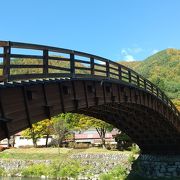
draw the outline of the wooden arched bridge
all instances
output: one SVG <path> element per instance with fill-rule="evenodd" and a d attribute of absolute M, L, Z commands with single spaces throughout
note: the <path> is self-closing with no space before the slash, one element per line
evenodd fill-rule
<path fill-rule="evenodd" d="M 180 153 L 180 113 L 171 101 L 160 89 L 137 73 L 130 69 L 122 65 L 104 58 L 90 54 L 61 48 L 32 44 L 4 41 L 0 41 L 0 67 L 2 73 L 0 87 L 0 139 L 6 138 L 26 128 L 30 127 L 33 123 L 58 114 L 62 112 L 76 112 L 95 117 L 110 123 L 127 133 L 139 146 L 144 153 Z"/>

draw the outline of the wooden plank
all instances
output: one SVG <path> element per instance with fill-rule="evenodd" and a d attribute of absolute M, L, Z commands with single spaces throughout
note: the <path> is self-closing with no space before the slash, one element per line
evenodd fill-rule
<path fill-rule="evenodd" d="M 48 56 L 48 59 L 51 60 L 63 61 L 67 62 L 68 61 L 69 63 L 70 59 L 68 58 L 61 57 L 55 56 Z"/>
<path fill-rule="evenodd" d="M 0 77 L 0 82 L 4 82 L 7 81 L 7 77 L 6 77 L 2 75 Z"/>
<path fill-rule="evenodd" d="M 102 82 L 101 87 L 102 85 L 103 93 L 104 104 L 106 104 L 106 97 L 105 88 L 105 84 L 106 83 Z"/>
<path fill-rule="evenodd" d="M 108 67 L 112 70 L 114 70 L 118 72 L 118 65 L 117 68 L 111 67 L 112 66 Z"/>
<path fill-rule="evenodd" d="M 10 46 L 6 46 L 5 48 L 4 46 L 4 51 L 3 66 L 4 66 L 3 69 L 3 76 L 7 77 L 7 80 L 10 74 L 10 59 L 11 47 Z"/>
<path fill-rule="evenodd" d="M 59 89 L 60 101 L 63 114 L 64 113 L 65 113 L 64 101 L 63 96 L 62 85 L 60 81 L 58 84 Z"/>
<path fill-rule="evenodd" d="M 70 56 L 70 73 L 73 78 L 75 74 L 75 67 L 74 54 L 71 53 Z"/>
<path fill-rule="evenodd" d="M 110 78 L 110 71 L 109 66 L 109 62 L 110 61 L 106 62 L 106 77 L 109 78 Z"/>
<path fill-rule="evenodd" d="M 99 97 L 97 97 L 97 93 L 96 82 L 94 80 L 93 84 L 94 88 L 94 95 L 95 105 L 98 105 L 99 103 Z"/>
<path fill-rule="evenodd" d="M 70 73 L 70 68 L 59 67 L 59 66 L 48 65 L 48 68 L 51 69 L 61 70 L 65 71 L 69 71 Z"/>
<path fill-rule="evenodd" d="M 70 74 L 68 73 L 48 73 L 47 75 L 41 74 L 24 74 L 14 75 L 10 75 L 9 78 L 10 81 L 14 80 L 18 80 L 29 79 L 27 80 L 31 79 L 46 78 L 51 78 L 60 77 L 58 78 L 63 77 L 70 77 Z"/>
<path fill-rule="evenodd" d="M 106 68 L 106 65 L 95 63 L 94 62 L 94 66 L 102 67 Z"/>
<path fill-rule="evenodd" d="M 85 98 L 86 105 L 87 109 L 89 107 L 88 103 L 87 90 L 86 82 L 84 81 L 83 80 L 83 85 Z"/>
<path fill-rule="evenodd" d="M 26 60 L 26 58 L 31 59 L 43 59 L 43 56 L 37 55 L 32 55 L 18 54 L 11 54 L 10 57 L 13 58 L 23 58 L 21 59 L 25 58 Z"/>
<path fill-rule="evenodd" d="M 129 79 L 129 83 L 131 83 L 131 71 L 129 69 L 128 73 Z"/>
<path fill-rule="evenodd" d="M 110 72 L 110 76 L 111 75 L 119 76 L 120 75 L 113 72 Z"/>
<path fill-rule="evenodd" d="M 24 103 L 27 117 L 28 123 L 30 128 L 32 128 L 32 124 L 31 119 L 29 108 L 27 94 L 27 90 L 25 86 L 22 86 L 23 95 L 24 99 Z"/>
<path fill-rule="evenodd" d="M 23 65 L 25 64 L 12 64 L 11 63 L 10 68 L 43 68 L 43 65 L 39 65 L 31 64 L 27 65 L 29 64 Z"/>
<path fill-rule="evenodd" d="M 9 46 L 10 42 L 8 41 L 0 41 L 0 47 L 2 47 Z"/>
<path fill-rule="evenodd" d="M 5 109 L 4 109 L 2 100 L 1 89 L 0 91 L 0 103 L 1 117 L 3 119 L 7 119 L 5 113 Z M 9 130 L 7 124 L 7 122 L 5 121 L 1 121 L 0 123 L 2 124 L 3 128 L 3 129 L 5 132 L 6 139 L 7 137 L 9 140 L 10 137 Z"/>
<path fill-rule="evenodd" d="M 44 83 L 43 82 L 42 87 L 44 97 L 45 107 L 45 114 L 47 115 L 48 119 L 51 119 L 51 108 L 49 104 L 48 103 L 47 95 L 46 90 L 46 84 Z"/>
<path fill-rule="evenodd" d="M 94 75 L 94 58 L 91 57 L 90 60 L 90 65 L 91 71 L 91 75 Z"/>
<path fill-rule="evenodd" d="M 48 50 L 43 50 L 43 74 L 47 75 L 48 73 Z"/>
<path fill-rule="evenodd" d="M 74 99 L 73 100 L 75 108 L 76 111 L 78 108 L 78 101 L 76 96 L 76 92 L 75 85 L 74 81 L 70 81 L 72 82 L 73 96 Z"/>
<path fill-rule="evenodd" d="M 91 70 L 91 68 L 83 67 L 79 67 L 75 66 L 75 69 L 84 70 Z"/>
<path fill-rule="evenodd" d="M 122 80 L 122 70 L 120 64 L 118 67 L 119 77 L 119 79 Z"/>
<path fill-rule="evenodd" d="M 99 72 L 106 73 L 106 70 L 102 70 L 98 69 L 95 68 L 94 70 L 95 72 Z"/>
<path fill-rule="evenodd" d="M 75 62 L 87 64 L 91 64 L 89 63 L 91 62 L 83 60 L 75 59 Z"/>

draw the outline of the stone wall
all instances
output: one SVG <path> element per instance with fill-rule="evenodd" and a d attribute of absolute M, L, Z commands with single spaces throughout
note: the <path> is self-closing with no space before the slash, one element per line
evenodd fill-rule
<path fill-rule="evenodd" d="M 180 155 L 151 155 L 143 154 L 145 155 L 140 155 L 133 165 L 132 171 L 136 173 L 141 176 L 152 178 L 162 177 L 163 178 L 179 178 L 180 180 Z"/>
<path fill-rule="evenodd" d="M 12 171 L 13 170 L 25 168 L 34 164 L 41 164 L 39 163 L 47 164 L 47 165 L 51 163 L 51 160 L 19 160 L 13 159 L 11 160 L 7 159 L 9 160 L 4 159 L 0 159 L 0 168 L 2 168 L 8 172 L 8 171 Z"/>
<path fill-rule="evenodd" d="M 76 160 L 80 161 L 81 165 L 84 166 L 89 167 L 80 175 L 84 178 L 81 179 L 84 179 L 85 178 L 87 174 L 91 174 L 94 178 L 94 179 L 98 179 L 98 176 L 102 173 L 108 172 L 116 166 L 119 165 L 123 165 L 121 166 L 125 167 L 130 170 L 130 163 L 128 163 L 128 161 L 129 155 L 123 154 L 125 153 L 119 154 L 121 153 L 113 154 L 107 153 L 100 154 L 102 153 L 97 154 L 89 153 L 81 153 L 72 155 L 69 157 L 67 157 L 73 159 L 71 160 Z M 46 164 L 48 165 L 52 163 L 54 161 L 48 160 L 10 160 L 0 159 L 0 168 L 3 168 L 10 176 L 11 174 L 10 172 L 14 171 L 20 172 L 22 168 L 25 168 L 34 164 Z M 14 176 L 22 176 L 20 175 L 22 174 L 18 173 Z"/>
<path fill-rule="evenodd" d="M 106 153 L 100 154 L 86 153 L 88 154 L 83 153 L 81 154 L 75 154 L 70 157 L 73 159 L 80 160 L 82 165 L 89 166 L 91 166 L 91 168 L 89 168 L 89 172 L 84 172 L 84 176 L 85 175 L 88 173 L 92 174 L 96 176 L 100 175 L 99 174 L 107 172 L 113 169 L 115 166 L 120 165 L 127 168 L 127 170 L 131 171 L 130 170 L 131 166 L 129 162 L 128 161 L 129 155 L 123 154 L 114 154 Z"/>

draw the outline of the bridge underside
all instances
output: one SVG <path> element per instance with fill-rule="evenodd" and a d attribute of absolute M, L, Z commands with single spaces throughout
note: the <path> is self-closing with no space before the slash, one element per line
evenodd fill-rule
<path fill-rule="evenodd" d="M 29 127 L 34 123 L 53 116 L 63 112 L 72 112 L 81 113 L 98 118 L 112 124 L 129 135 L 136 144 L 137 142 L 143 153 L 180 153 L 180 123 L 178 117 L 159 99 L 150 93 L 146 92 L 142 89 L 131 86 L 120 81 L 83 79 L 56 79 L 54 80 L 40 80 L 15 83 L 7 83 L 0 85 L 0 139 L 3 139 L 20 131 Z"/>

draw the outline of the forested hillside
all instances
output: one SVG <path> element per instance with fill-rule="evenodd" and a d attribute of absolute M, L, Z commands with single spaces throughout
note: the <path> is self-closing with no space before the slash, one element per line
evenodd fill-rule
<path fill-rule="evenodd" d="M 180 99 L 180 50 L 172 49 L 168 49 L 161 51 L 149 57 L 143 61 L 133 62 L 119 62 L 133 69 L 144 76 L 144 77 L 148 79 L 165 91 L 165 92 L 170 98 L 175 99 Z"/>

